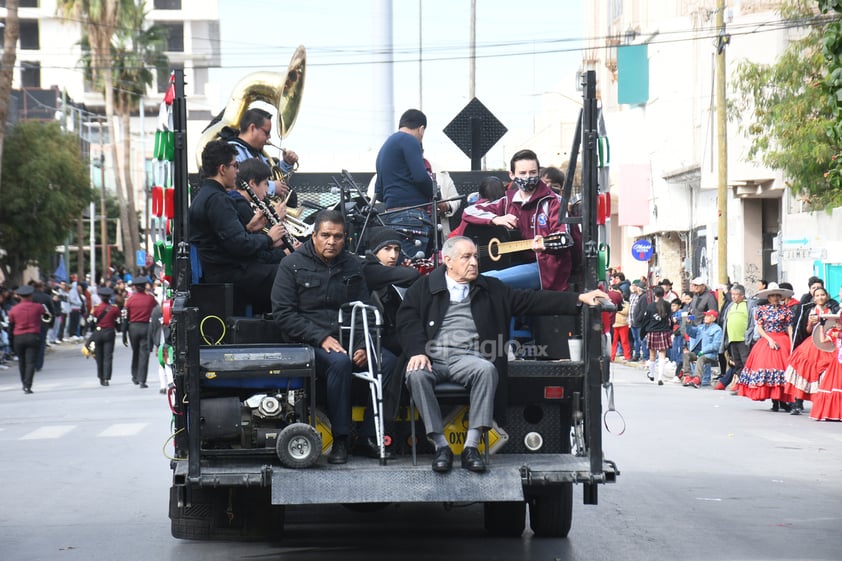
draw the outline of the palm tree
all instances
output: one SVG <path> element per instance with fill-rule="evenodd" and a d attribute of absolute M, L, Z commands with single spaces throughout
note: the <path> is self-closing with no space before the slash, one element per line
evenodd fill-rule
<path fill-rule="evenodd" d="M 16 57 L 16 47 L 19 36 L 18 0 L 7 0 L 5 4 L 7 12 L 5 24 L 2 59 L 0 57 L 0 123 L 5 125 L 0 127 L 0 155 L 2 155 L 5 132 L 12 86 L 12 74 L 14 69 Z"/>
<path fill-rule="evenodd" d="M 116 112 L 121 118 L 123 134 L 123 170 L 128 198 L 128 211 L 133 242 L 139 243 L 139 228 L 135 206 L 134 189 L 130 175 L 131 161 L 130 116 L 139 106 L 149 86 L 153 84 L 156 70 L 165 71 L 168 66 L 168 59 L 163 53 L 166 46 L 167 30 L 163 27 L 155 25 L 144 28 L 147 14 L 145 1 L 141 0 L 124 18 L 115 38 L 112 54 L 115 89 Z"/>
<path fill-rule="evenodd" d="M 116 131 L 115 106 L 113 76 L 111 70 L 113 63 L 111 45 L 112 39 L 119 28 L 121 19 L 135 7 L 134 0 L 57 0 L 57 13 L 63 17 L 72 18 L 81 23 L 87 35 L 90 48 L 91 66 L 95 84 L 101 82 L 103 86 L 107 122 L 111 131 Z M 119 166 L 117 143 L 112 139 L 112 158 L 115 163 L 115 179 L 117 196 L 120 206 L 122 233 L 125 251 L 130 255 L 134 256 L 138 245 L 137 234 L 132 234 L 129 219 L 129 210 L 126 204 L 126 198 Z"/>

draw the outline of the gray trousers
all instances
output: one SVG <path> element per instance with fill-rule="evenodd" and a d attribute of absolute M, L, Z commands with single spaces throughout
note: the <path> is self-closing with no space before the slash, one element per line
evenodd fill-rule
<path fill-rule="evenodd" d="M 435 384 L 448 382 L 462 385 L 470 389 L 469 420 L 469 429 L 482 429 L 491 427 L 493 420 L 493 404 L 498 378 L 498 374 L 492 362 L 473 354 L 451 354 L 431 359 L 432 371 L 426 370 L 406 371 L 406 383 L 424 422 L 426 434 L 443 433 L 443 424 L 440 406 L 434 392 Z"/>

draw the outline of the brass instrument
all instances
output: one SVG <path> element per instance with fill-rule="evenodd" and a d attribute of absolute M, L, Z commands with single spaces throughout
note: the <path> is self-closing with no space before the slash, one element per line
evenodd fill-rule
<path fill-rule="evenodd" d="M 287 69 L 286 73 L 263 71 L 248 74 L 235 85 L 230 98 L 221 116 L 204 130 L 199 140 L 196 150 L 196 157 L 199 168 L 201 168 L 201 154 L 208 142 L 219 139 L 224 128 L 238 129 L 242 116 L 254 102 L 261 101 L 275 107 L 277 111 L 276 127 L 279 138 L 284 139 L 293 127 L 300 107 L 303 91 L 306 61 L 306 50 L 302 44 L 294 52 Z M 271 164 L 274 179 L 284 180 L 284 173 L 280 170 L 277 159 L 270 156 L 264 150 L 263 154 Z"/>
<path fill-rule="evenodd" d="M 283 182 L 287 187 L 287 193 L 283 198 L 276 195 L 269 195 L 267 198 L 274 203 L 281 202 L 287 205 L 293 190 L 288 181 L 298 168 L 300 162 L 296 161 L 292 168 L 288 172 L 284 173 L 280 168 L 280 164 L 272 166 L 273 179 Z M 296 218 L 300 216 L 303 210 L 302 208 L 288 208 L 286 212 Z M 285 149 L 277 146 L 267 140 L 266 145 L 278 149 L 281 153 L 282 159 L 286 152 Z"/>
<path fill-rule="evenodd" d="M 53 314 L 47 309 L 46 305 L 41 304 L 44 309 L 44 311 L 41 316 L 41 322 L 47 324 L 51 323 L 53 320 Z"/>

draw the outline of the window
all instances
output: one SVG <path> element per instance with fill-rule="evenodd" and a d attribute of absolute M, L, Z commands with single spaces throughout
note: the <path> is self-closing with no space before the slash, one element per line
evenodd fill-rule
<path fill-rule="evenodd" d="M 21 50 L 39 50 L 40 48 L 39 31 L 38 20 L 20 20 L 20 38 L 19 36 Z"/>
<path fill-rule="evenodd" d="M 184 52 L 184 26 L 183 22 L 156 22 L 157 25 L 167 30 L 168 36 L 167 40 L 166 51 L 175 52 Z"/>
<path fill-rule="evenodd" d="M 163 71 L 157 71 L 157 89 L 159 93 L 164 93 L 169 85 L 170 75 L 172 71 L 178 69 L 183 70 L 183 64 L 173 64 L 171 61 L 170 67 Z"/>
<path fill-rule="evenodd" d="M 181 0 L 154 0 L 154 9 L 163 10 L 181 10 Z"/>
<path fill-rule="evenodd" d="M 21 61 L 21 85 L 25 88 L 40 88 L 41 86 L 40 62 L 36 61 Z"/>
<path fill-rule="evenodd" d="M 19 0 L 19 8 L 35 8 L 39 7 L 39 0 Z M 0 7 L 5 8 L 6 6 L 6 0 L 0 0 Z"/>

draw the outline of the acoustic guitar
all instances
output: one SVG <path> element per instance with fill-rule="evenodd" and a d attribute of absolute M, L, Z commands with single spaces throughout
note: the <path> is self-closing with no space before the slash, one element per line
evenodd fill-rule
<path fill-rule="evenodd" d="M 496 238 L 492 238 L 489 242 L 486 251 L 489 258 L 493 261 L 499 261 L 502 255 L 512 253 L 529 250 L 533 248 L 533 239 L 502 242 Z M 537 238 L 538 245 L 544 250 L 561 249 L 567 248 L 573 246 L 573 238 L 567 233 L 560 232 Z"/>

